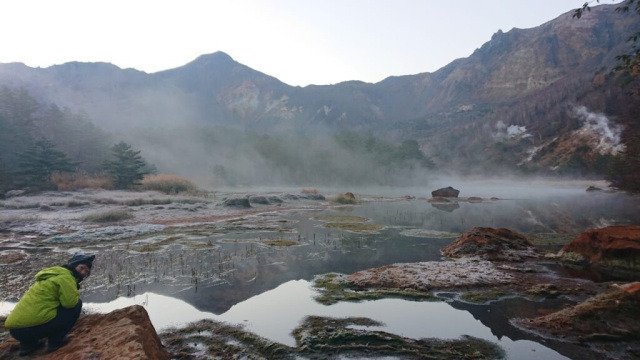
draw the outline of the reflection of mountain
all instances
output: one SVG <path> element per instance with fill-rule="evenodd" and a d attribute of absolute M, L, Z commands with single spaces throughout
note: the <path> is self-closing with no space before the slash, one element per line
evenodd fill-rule
<path fill-rule="evenodd" d="M 512 340 L 528 340 L 542 343 L 567 357 L 571 359 L 600 360 L 600 358 L 589 352 L 584 351 L 582 347 L 575 344 L 547 339 L 543 339 L 530 332 L 526 332 L 517 328 L 510 323 L 510 319 L 523 318 L 533 318 L 559 309 L 568 302 L 557 299 L 540 302 L 530 301 L 520 298 L 513 298 L 495 302 L 485 305 L 477 305 L 455 301 L 449 304 L 455 308 L 468 311 L 478 320 L 488 327 L 495 336 L 500 339 L 506 337 Z"/>
<path fill-rule="evenodd" d="M 101 63 L 69 63 L 43 69 L 14 64 L 0 64 L 0 85 L 26 88 L 39 99 L 87 112 L 101 127 L 125 133 L 132 130 L 181 124 L 192 126 L 224 126 L 261 132 L 286 132 L 313 134 L 343 130 L 369 131 L 394 140 L 417 139 L 423 151 L 441 166 L 477 172 L 489 163 L 529 169 L 581 170 L 587 167 L 597 170 L 616 147 L 618 126 L 588 112 L 603 113 L 622 122 L 634 121 L 633 107 L 640 103 L 632 98 L 608 72 L 616 63 L 615 56 L 629 50 L 628 38 L 639 27 L 636 13 L 621 14 L 614 11 L 616 5 L 596 6 L 580 20 L 573 19 L 570 12 L 535 28 L 499 31 L 486 43 L 467 58 L 459 59 L 434 72 L 388 78 L 376 84 L 351 81 L 325 86 L 293 87 L 239 63 L 224 53 L 204 55 L 181 67 L 152 74 Z"/>

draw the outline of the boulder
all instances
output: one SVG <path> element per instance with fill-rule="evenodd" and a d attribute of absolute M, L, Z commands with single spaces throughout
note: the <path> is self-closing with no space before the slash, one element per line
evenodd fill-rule
<path fill-rule="evenodd" d="M 441 251 L 445 256 L 453 258 L 471 258 L 475 257 L 487 260 L 492 260 L 521 261 L 527 258 L 533 258 L 541 256 L 524 235 L 517 233 L 505 228 L 498 229 L 481 227 L 476 227 L 458 237 L 454 242 L 445 247 Z"/>
<path fill-rule="evenodd" d="M 135 305 L 105 314 L 90 314 L 81 316 L 68 336 L 70 343 L 47 355 L 44 349 L 38 351 L 28 358 L 32 359 L 61 360 L 118 359 L 142 359 L 157 360 L 170 359 L 170 355 L 164 348 L 153 326 L 145 309 L 141 306 Z M 22 359 L 18 354 L 19 342 L 12 337 L 0 343 L 0 359 Z"/>
<path fill-rule="evenodd" d="M 632 225 L 628 226 L 611 226 L 599 229 L 594 229 L 586 231 L 563 247 L 560 253 L 561 256 L 567 258 L 581 258 L 587 261 L 591 264 L 595 264 L 606 267 L 613 267 L 632 270 L 640 270 L 640 225 Z"/>
<path fill-rule="evenodd" d="M 598 191 L 602 191 L 603 189 L 593 186 L 589 186 L 586 190 L 587 192 Z"/>
<path fill-rule="evenodd" d="M 469 197 L 467 200 L 472 203 L 478 203 L 483 201 L 484 200 L 480 197 Z"/>
<path fill-rule="evenodd" d="M 640 281 L 620 286 L 614 286 L 606 292 L 596 295 L 577 305 L 521 323 L 527 327 L 557 337 L 586 341 L 611 341 L 633 339 L 640 339 L 640 288 Z"/>
<path fill-rule="evenodd" d="M 341 195 L 344 197 L 352 200 L 356 200 L 356 198 L 354 194 L 350 192 L 347 192 Z"/>
<path fill-rule="evenodd" d="M 266 205 L 270 204 L 269 199 L 265 196 L 252 195 L 248 197 L 249 201 L 249 203 L 254 204 L 261 204 Z"/>
<path fill-rule="evenodd" d="M 222 204 L 225 206 L 232 207 L 241 207 L 246 208 L 251 207 L 250 203 L 248 198 L 244 197 L 238 197 L 234 198 L 229 198 L 224 200 Z"/>
<path fill-rule="evenodd" d="M 460 191 L 449 186 L 449 187 L 439 189 L 431 192 L 433 198 L 434 197 L 458 197 Z"/>

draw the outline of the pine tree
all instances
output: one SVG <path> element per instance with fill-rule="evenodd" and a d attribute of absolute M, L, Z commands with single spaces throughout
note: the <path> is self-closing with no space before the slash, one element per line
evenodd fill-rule
<path fill-rule="evenodd" d="M 57 150 L 52 142 L 43 138 L 35 143 L 32 147 L 28 148 L 25 152 L 20 154 L 20 163 L 17 175 L 19 183 L 23 186 L 34 187 L 49 187 L 51 176 L 54 172 L 73 172 L 76 165 L 69 160 L 64 152 Z"/>
<path fill-rule="evenodd" d="M 131 146 L 122 141 L 112 147 L 112 155 L 115 159 L 106 162 L 105 166 L 108 173 L 110 174 L 114 181 L 114 186 L 118 189 L 125 189 L 135 185 L 139 185 L 144 176 L 148 172 L 144 169 L 148 166 L 140 154 L 141 151 L 136 151 L 131 148 Z"/>

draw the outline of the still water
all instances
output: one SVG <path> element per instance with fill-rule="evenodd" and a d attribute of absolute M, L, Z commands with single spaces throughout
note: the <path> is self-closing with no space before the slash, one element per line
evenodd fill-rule
<path fill-rule="evenodd" d="M 440 302 L 414 302 L 395 299 L 325 305 L 314 302 L 310 282 L 315 275 L 333 272 L 349 274 L 360 270 L 401 262 L 442 261 L 440 250 L 458 235 L 476 226 L 503 227 L 550 241 L 542 247 L 554 251 L 586 229 L 619 224 L 640 224 L 640 202 L 638 198 L 619 193 L 587 193 L 584 186 L 554 186 L 532 183 L 525 184 L 477 183 L 472 186 L 452 184 L 462 190 L 460 201 L 447 204 L 428 203 L 429 189 L 370 189 L 357 193 L 358 198 L 367 200 L 358 206 L 335 206 L 321 211 L 293 210 L 261 215 L 247 220 L 252 226 L 240 226 L 190 241 L 211 245 L 196 250 L 179 245 L 172 245 L 158 252 L 141 254 L 129 251 L 101 251 L 104 273 L 113 273 L 117 283 L 119 276 L 113 266 L 118 263 L 119 271 L 142 276 L 122 284 L 101 286 L 83 294 L 88 309 L 103 312 L 133 304 L 144 304 L 158 330 L 202 319 L 213 319 L 242 325 L 261 336 L 289 345 L 294 345 L 291 332 L 306 315 L 317 315 L 335 317 L 368 317 L 386 324 L 381 330 L 413 338 L 431 337 L 450 338 L 471 335 L 497 343 L 513 359 L 545 359 L 582 358 L 580 347 L 546 340 L 521 331 L 510 325 L 507 318 L 536 316 L 568 305 L 560 300 L 534 302 L 518 299 L 508 299 L 485 305 L 473 305 L 453 300 Z M 359 217 L 368 219 L 365 223 L 381 225 L 382 229 L 367 234 L 326 227 L 323 217 Z M 291 240 L 299 244 L 291 247 L 271 247 L 258 243 L 255 239 Z M 464 201 L 471 196 L 482 197 L 480 202 Z M 1 306 L 6 310 L 11 304 Z"/>

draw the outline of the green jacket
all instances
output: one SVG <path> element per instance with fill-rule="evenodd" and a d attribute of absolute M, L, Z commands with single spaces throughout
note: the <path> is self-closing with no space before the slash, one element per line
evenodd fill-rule
<path fill-rule="evenodd" d="M 5 328 L 10 329 L 23 328 L 35 326 L 48 322 L 57 316 L 57 307 L 72 308 L 76 306 L 79 300 L 79 293 L 76 279 L 70 270 L 60 266 L 47 268 L 37 273 L 35 277 L 36 281 L 22 297 L 5 321 Z"/>

